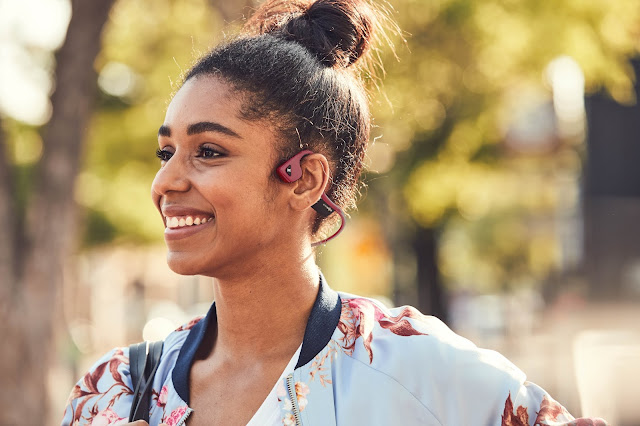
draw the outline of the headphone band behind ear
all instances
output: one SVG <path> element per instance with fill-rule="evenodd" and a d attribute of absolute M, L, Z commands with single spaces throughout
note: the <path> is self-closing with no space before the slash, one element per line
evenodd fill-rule
<path fill-rule="evenodd" d="M 276 171 L 281 180 L 287 183 L 293 183 L 302 177 L 301 161 L 304 156 L 314 153 L 309 150 L 303 150 L 292 157 L 276 168 Z M 313 243 L 312 246 L 323 244 L 336 237 L 343 229 L 345 225 L 345 216 L 341 209 L 332 201 L 329 198 L 325 193 L 321 197 L 312 207 L 320 216 L 327 217 L 336 211 L 340 215 L 341 221 L 340 228 L 333 234 L 329 237 L 318 242 Z"/>

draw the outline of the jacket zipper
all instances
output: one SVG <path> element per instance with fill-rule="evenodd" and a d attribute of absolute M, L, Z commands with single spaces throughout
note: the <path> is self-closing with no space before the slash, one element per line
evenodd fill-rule
<path fill-rule="evenodd" d="M 301 418 L 295 389 L 295 385 L 294 381 L 293 374 L 291 374 L 286 378 L 287 384 L 287 388 L 288 394 L 292 404 L 293 410 L 293 415 L 295 419 L 295 426 L 302 426 Z"/>

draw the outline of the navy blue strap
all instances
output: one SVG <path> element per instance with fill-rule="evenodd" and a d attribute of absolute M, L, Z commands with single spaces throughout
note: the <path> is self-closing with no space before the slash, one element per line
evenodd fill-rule
<path fill-rule="evenodd" d="M 137 344 L 131 345 L 129 351 L 130 367 L 134 397 L 129 416 L 129 422 L 140 420 L 149 421 L 149 412 L 152 393 L 152 386 L 153 380 L 159 365 L 163 347 L 163 341 L 153 342 L 149 343 L 145 341 Z"/>

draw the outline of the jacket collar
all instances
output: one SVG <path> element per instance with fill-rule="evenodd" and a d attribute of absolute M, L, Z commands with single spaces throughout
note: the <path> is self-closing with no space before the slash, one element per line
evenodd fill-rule
<path fill-rule="evenodd" d="M 307 323 L 300 355 L 297 363 L 296 369 L 310 362 L 328 343 L 339 321 L 341 312 L 341 301 L 338 293 L 331 289 L 321 272 L 319 290 Z M 189 404 L 189 387 L 190 371 L 197 351 L 208 330 L 216 327 L 217 319 L 215 302 L 204 318 L 191 328 L 181 349 L 172 373 L 172 378 L 175 389 L 183 401 Z"/>

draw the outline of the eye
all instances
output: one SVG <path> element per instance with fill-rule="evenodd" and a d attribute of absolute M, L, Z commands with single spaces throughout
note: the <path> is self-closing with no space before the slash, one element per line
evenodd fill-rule
<path fill-rule="evenodd" d="M 156 156 L 162 161 L 167 161 L 172 157 L 173 153 L 165 149 L 157 149 L 156 152 Z"/>
<path fill-rule="evenodd" d="M 213 158 L 218 157 L 222 155 L 222 153 L 211 147 L 205 146 L 201 146 L 198 151 L 198 155 L 196 156 L 203 158 Z"/>

